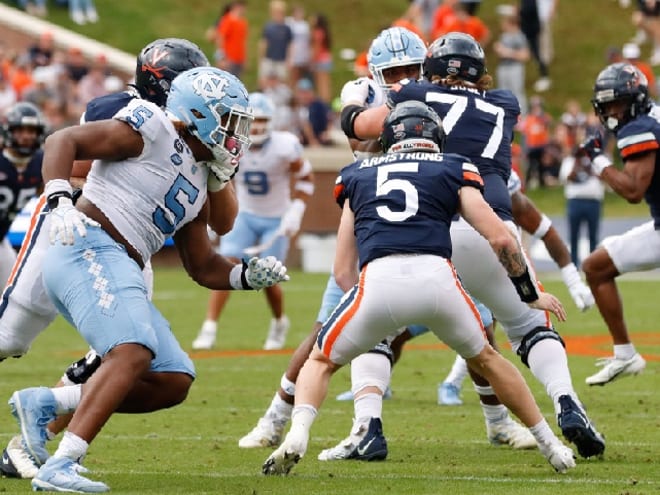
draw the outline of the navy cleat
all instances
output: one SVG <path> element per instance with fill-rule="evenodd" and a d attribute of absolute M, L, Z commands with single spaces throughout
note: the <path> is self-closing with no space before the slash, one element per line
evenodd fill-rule
<path fill-rule="evenodd" d="M 594 456 L 602 456 L 605 449 L 605 442 L 603 437 L 593 426 L 590 422 L 584 410 L 568 395 L 563 395 L 558 398 L 560 409 L 558 416 L 558 425 L 566 439 L 576 445 L 578 452 L 582 457 L 587 458 Z"/>
<path fill-rule="evenodd" d="M 387 442 L 383 434 L 382 423 L 380 418 L 371 418 L 367 428 L 361 437 L 352 434 L 344 440 L 334 447 L 324 450 L 318 455 L 318 459 L 322 461 L 345 460 L 352 460 L 375 461 L 385 460 L 388 453 L 387 446 Z"/>

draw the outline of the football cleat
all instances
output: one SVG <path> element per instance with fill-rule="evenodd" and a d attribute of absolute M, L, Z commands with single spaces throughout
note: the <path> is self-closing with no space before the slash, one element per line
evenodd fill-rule
<path fill-rule="evenodd" d="M 280 445 L 283 433 L 287 420 L 279 421 L 270 418 L 262 417 L 259 420 L 257 425 L 247 434 L 239 440 L 238 445 L 241 448 L 251 448 L 276 447 Z"/>
<path fill-rule="evenodd" d="M 324 449 L 318 456 L 318 460 L 324 461 L 345 460 L 352 460 L 375 461 L 385 460 L 388 453 L 386 440 L 383 434 L 381 418 L 371 418 L 368 425 L 362 425 L 356 434 L 352 434 L 334 447 L 328 449 Z"/>
<path fill-rule="evenodd" d="M 0 465 L 0 471 L 3 476 L 17 478 L 30 479 L 34 477 L 38 471 L 39 467 L 23 446 L 22 437 L 18 435 L 12 438 L 2 453 L 2 459 Z"/>
<path fill-rule="evenodd" d="M 457 405 L 462 405 L 463 403 L 460 397 L 460 388 L 451 383 L 447 382 L 443 382 L 438 388 L 438 405 L 448 405 L 452 406 Z"/>
<path fill-rule="evenodd" d="M 337 401 L 352 401 L 354 398 L 352 391 L 348 390 L 337 395 L 336 398 Z M 393 394 L 392 389 L 388 386 L 383 396 L 383 400 L 388 400 L 392 398 Z"/>
<path fill-rule="evenodd" d="M 568 447 L 559 442 L 539 446 L 539 450 L 558 473 L 564 473 L 576 466 L 575 456 L 572 450 Z"/>
<path fill-rule="evenodd" d="M 290 321 L 286 316 L 282 316 L 279 320 L 272 318 L 267 338 L 263 348 L 265 350 L 278 350 L 284 347 L 287 335 L 290 325 Z"/>
<path fill-rule="evenodd" d="M 209 350 L 213 348 L 216 342 L 217 324 L 211 321 L 205 321 L 202 326 L 198 335 L 192 344 L 192 350 Z"/>
<path fill-rule="evenodd" d="M 491 423 L 486 422 L 488 441 L 493 445 L 508 445 L 515 449 L 533 449 L 537 447 L 537 441 L 529 430 L 515 421 L 507 415 L 505 419 L 497 422 Z"/>
<path fill-rule="evenodd" d="M 282 445 L 270 455 L 263 465 L 262 470 L 263 474 L 268 475 L 287 475 L 290 471 L 302 458 L 305 454 L 309 438 L 309 433 L 305 430 L 300 430 L 291 429 L 287 435 Z"/>
<path fill-rule="evenodd" d="M 644 359 L 638 352 L 633 357 L 627 360 L 610 357 L 598 360 L 596 364 L 602 368 L 599 372 L 586 378 L 586 383 L 591 386 L 596 385 L 604 385 L 621 377 L 629 375 L 636 375 L 640 373 L 645 369 L 646 363 Z"/>
<path fill-rule="evenodd" d="M 576 445 L 578 452 L 582 457 L 587 458 L 594 456 L 601 456 L 605 449 L 605 442 L 603 437 L 593 426 L 590 422 L 583 409 L 579 407 L 570 395 L 561 395 L 558 400 L 560 407 L 560 411 L 558 415 L 558 425 L 566 439 Z"/>
<path fill-rule="evenodd" d="M 56 401 L 52 391 L 46 387 L 36 387 L 14 392 L 9 401 L 12 414 L 18 422 L 21 431 L 23 444 L 27 452 L 40 467 L 49 458 L 49 454 L 45 447 L 47 436 L 46 426 L 55 419 Z"/>
<path fill-rule="evenodd" d="M 105 483 L 90 480 L 80 475 L 82 471 L 78 463 L 66 457 L 51 457 L 39 470 L 37 474 L 32 481 L 32 485 L 33 491 L 48 491 L 65 492 L 88 493 L 102 493 L 111 490 Z"/>

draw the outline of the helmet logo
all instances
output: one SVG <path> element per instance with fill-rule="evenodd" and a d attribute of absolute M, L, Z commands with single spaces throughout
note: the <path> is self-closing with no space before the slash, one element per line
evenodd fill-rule
<path fill-rule="evenodd" d="M 154 49 L 150 52 L 152 53 L 151 60 L 151 64 L 155 66 L 156 65 L 164 58 L 168 55 L 168 51 L 166 50 L 162 50 L 158 47 L 154 47 Z"/>
<path fill-rule="evenodd" d="M 206 99 L 219 99 L 226 96 L 225 88 L 229 85 L 229 81 L 226 79 L 213 74 L 205 73 L 201 73 L 192 81 L 192 87 L 196 94 Z"/>

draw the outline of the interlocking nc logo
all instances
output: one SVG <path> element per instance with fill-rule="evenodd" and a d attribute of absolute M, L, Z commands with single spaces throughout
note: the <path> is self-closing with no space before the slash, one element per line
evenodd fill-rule
<path fill-rule="evenodd" d="M 207 99 L 221 98 L 226 95 L 225 88 L 229 85 L 229 81 L 226 79 L 217 75 L 211 74 L 200 74 L 195 79 L 192 84 L 195 93 Z"/>

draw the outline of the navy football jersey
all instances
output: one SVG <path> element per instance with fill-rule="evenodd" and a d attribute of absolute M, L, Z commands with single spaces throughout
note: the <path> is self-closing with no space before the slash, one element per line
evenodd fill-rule
<path fill-rule="evenodd" d="M 450 233 L 450 224 L 459 207 L 458 190 L 466 185 L 483 189 L 483 182 L 476 166 L 460 155 L 413 152 L 388 154 L 357 161 L 342 169 L 337 179 L 334 192 L 338 204 L 342 207 L 347 198 L 355 217 L 355 233 L 359 252 L 360 268 L 371 260 L 393 254 L 430 254 L 450 258 L 452 253 Z"/>
<path fill-rule="evenodd" d="M 89 122 L 108 119 L 112 118 L 119 110 L 123 108 L 133 99 L 140 96 L 134 91 L 129 90 L 121 92 L 106 95 L 93 99 L 88 103 L 82 120 L 85 122 Z"/>
<path fill-rule="evenodd" d="M 16 215 L 32 197 L 36 196 L 43 183 L 41 171 L 43 158 L 43 150 L 37 150 L 32 156 L 24 169 L 19 173 L 16 166 L 0 151 L 0 241 L 4 239 Z"/>
<path fill-rule="evenodd" d="M 649 206 L 651 215 L 654 221 L 655 230 L 660 230 L 660 175 L 658 171 L 660 167 L 660 122 L 649 115 L 642 115 L 637 118 L 629 122 L 620 128 L 616 134 L 617 142 L 617 148 L 624 162 L 631 157 L 637 154 L 655 150 L 656 152 L 655 171 L 648 188 L 644 196 L 645 200 Z"/>
<path fill-rule="evenodd" d="M 490 90 L 486 92 L 458 86 L 447 87 L 424 81 L 404 80 L 398 89 L 391 90 L 388 96 L 388 106 L 392 107 L 401 102 L 411 100 L 424 102 L 434 109 L 443 120 L 443 128 L 447 136 L 443 152 L 462 154 L 477 166 L 484 181 L 484 197 L 499 217 L 505 220 L 512 220 L 510 197 L 507 190 L 507 184 L 511 169 L 511 148 L 514 132 L 520 113 L 519 103 L 513 93 L 507 90 Z"/>

